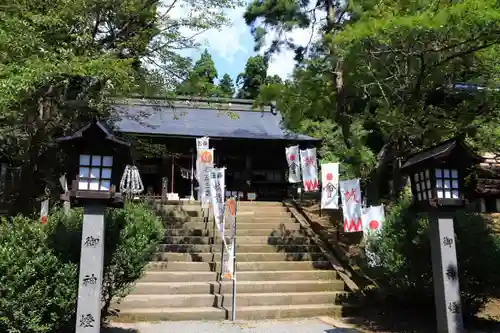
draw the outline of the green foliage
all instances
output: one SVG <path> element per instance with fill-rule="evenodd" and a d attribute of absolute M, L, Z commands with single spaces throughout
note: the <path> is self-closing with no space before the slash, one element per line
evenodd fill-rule
<path fill-rule="evenodd" d="M 45 226 L 41 226 L 38 220 L 17 216 L 8 221 L 0 221 L 0 331 L 11 333 L 43 333 L 52 332 L 56 329 L 70 320 L 74 311 L 77 294 L 77 264 L 63 261 L 57 257 L 48 245 Z"/>
<path fill-rule="evenodd" d="M 274 1 L 253 1 L 247 8 L 245 19 L 252 28 L 258 47 L 262 46 L 262 38 L 272 32 L 276 38 L 266 51 L 267 56 L 287 47 L 297 52 L 298 65 L 288 83 L 270 85 L 261 90 L 259 103 L 277 100 L 278 109 L 284 113 L 287 127 L 309 135 L 318 134 L 309 124 L 329 121 L 334 129 L 325 139 L 329 148 L 323 149 L 323 154 L 336 155 L 337 147 L 344 147 L 340 160 L 370 184 L 369 194 L 375 201 L 385 196 L 393 198 L 397 195 L 398 187 L 393 185 L 391 193 L 379 193 L 390 176 L 391 184 L 401 184 L 401 175 L 392 161 L 405 159 L 413 152 L 459 134 L 466 134 L 471 145 L 482 151 L 500 150 L 500 139 L 496 125 L 500 112 L 498 97 L 500 39 L 498 35 L 500 24 L 500 11 L 495 0 L 471 0 L 456 2 L 443 2 L 427 0 L 412 3 L 404 0 L 370 1 L 349 1 L 332 5 L 331 1 L 318 1 L 312 11 L 312 3 L 305 1 L 278 0 Z M 304 45 L 295 45 L 285 33 L 300 27 L 307 27 L 319 33 L 317 41 Z M 487 89 L 465 90 L 453 87 L 456 83 L 477 84 Z M 320 15 L 327 15 L 325 20 L 318 24 Z"/>
<path fill-rule="evenodd" d="M 156 248 L 163 234 L 163 228 L 161 222 L 154 213 L 151 207 L 145 204 L 127 203 L 124 209 L 107 209 L 105 217 L 105 245 L 104 270 L 102 294 L 102 299 L 104 303 L 102 314 L 103 320 L 114 313 L 111 307 L 113 301 L 121 298 L 128 294 L 134 282 L 142 276 L 145 267 Z M 74 209 L 67 217 L 62 210 L 57 211 L 49 217 L 48 229 L 50 243 L 56 254 L 65 262 L 77 264 L 80 258 L 81 229 L 83 218 L 82 209 Z"/>
<path fill-rule="evenodd" d="M 176 93 L 180 95 L 208 97 L 214 97 L 218 95 L 217 86 L 213 83 L 218 76 L 212 57 L 206 48 L 198 61 L 197 60 L 189 72 L 186 79 L 176 88 Z"/>
<path fill-rule="evenodd" d="M 205 0 L 195 1 L 183 0 L 166 3 L 160 1 L 126 0 L 52 0 L 12 1 L 0 0 L 0 155 L 14 166 L 21 168 L 21 178 L 13 191 L 11 202 L 12 212 L 32 213 L 46 187 L 55 194 L 63 163 L 53 139 L 74 131 L 96 114 L 100 117 L 116 116 L 109 107 L 109 100 L 113 97 L 138 93 L 145 95 L 165 94 L 173 89 L 187 74 L 191 61 L 178 54 L 180 50 L 193 48 L 198 46 L 194 39 L 186 35 L 186 31 L 198 32 L 212 28 L 219 28 L 228 23 L 224 10 L 241 5 L 240 0 Z M 182 11 L 182 17 L 173 12 L 180 7 Z M 205 73 L 213 78 L 215 73 Z"/>
<path fill-rule="evenodd" d="M 219 96 L 221 97 L 225 97 L 230 98 L 234 96 L 235 92 L 235 88 L 234 84 L 230 75 L 226 73 L 219 82 L 218 89 L 219 87 Z"/>
<path fill-rule="evenodd" d="M 246 64 L 243 72 L 239 74 L 236 81 L 239 88 L 237 95 L 237 98 L 248 99 L 255 99 L 259 94 L 260 89 L 262 85 L 266 83 L 268 63 L 263 56 L 257 55 L 258 56 L 249 57 Z"/>
<path fill-rule="evenodd" d="M 42 226 L 38 220 L 17 216 L 8 222 L 4 220 L 0 222 L 0 331 L 11 333 L 52 333 L 61 329 L 74 330 L 78 284 L 78 273 L 77 269 L 80 258 L 81 232 L 83 218 L 81 209 L 72 209 L 69 215 L 65 215 L 62 210 L 54 210 L 49 216 L 49 223 Z M 111 302 L 126 295 L 134 282 L 142 276 L 144 269 L 162 236 L 163 230 L 161 223 L 148 205 L 129 203 L 122 209 L 108 209 L 105 216 L 105 249 L 102 297 L 103 303 L 102 320 L 106 320 L 113 312 Z"/>
<path fill-rule="evenodd" d="M 392 208 L 386 218 L 381 236 L 370 238 L 367 246 L 368 250 L 377 254 L 379 265 L 370 269 L 371 276 L 375 277 L 388 299 L 403 304 L 428 305 L 432 306 L 433 292 L 431 257 L 428 229 L 429 221 L 425 214 L 417 214 L 411 207 L 411 195 L 408 190 Z M 490 230 L 489 219 L 479 214 L 463 211 L 454 213 L 459 279 L 463 308 L 463 313 L 469 316 L 476 314 L 490 297 L 495 297 L 499 295 L 500 277 L 500 271 L 496 263 L 500 254 L 500 238 Z"/>

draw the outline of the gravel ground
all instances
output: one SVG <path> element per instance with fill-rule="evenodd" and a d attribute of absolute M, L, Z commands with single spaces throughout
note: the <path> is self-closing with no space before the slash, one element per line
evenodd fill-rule
<path fill-rule="evenodd" d="M 115 324 L 112 329 L 106 330 L 106 333 L 357 333 L 357 330 L 342 328 L 336 328 L 317 319 L 304 319 L 300 320 L 264 321 L 238 321 L 234 323 L 230 322 L 195 321 L 177 322 L 146 323 L 128 324 Z"/>

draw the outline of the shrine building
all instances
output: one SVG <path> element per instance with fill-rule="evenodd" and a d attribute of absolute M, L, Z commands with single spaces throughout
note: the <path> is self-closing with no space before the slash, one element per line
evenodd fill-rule
<path fill-rule="evenodd" d="M 114 130 L 132 139 L 134 158 L 138 167 L 147 193 L 160 196 L 172 193 L 182 199 L 191 197 L 191 169 L 195 169 L 196 153 L 196 138 L 209 137 L 210 148 L 214 148 L 214 167 L 226 167 L 226 193 L 239 196 L 243 200 L 249 199 L 264 200 L 281 200 L 297 190 L 287 182 L 287 164 L 285 156 L 285 147 L 298 144 L 303 149 L 317 146 L 321 141 L 308 136 L 290 132 L 283 128 L 281 115 L 272 104 L 260 109 L 253 108 L 253 100 L 229 99 L 181 98 L 173 100 L 132 99 L 112 105 L 120 116 L 113 124 Z M 197 197 L 196 189 L 193 197 Z"/>

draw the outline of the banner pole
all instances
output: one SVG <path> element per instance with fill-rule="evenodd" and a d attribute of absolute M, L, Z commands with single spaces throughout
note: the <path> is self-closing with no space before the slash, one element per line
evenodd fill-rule
<path fill-rule="evenodd" d="M 223 281 L 224 269 L 224 265 L 225 241 L 225 237 L 224 233 L 225 229 L 225 196 L 226 186 L 224 183 L 224 186 L 222 190 L 222 199 L 224 207 L 224 213 L 222 217 L 222 233 L 219 229 L 218 232 L 221 237 L 221 251 L 220 270 L 219 274 L 220 280 L 221 281 Z"/>
<path fill-rule="evenodd" d="M 232 233 L 233 233 L 232 238 L 233 269 L 232 294 L 232 321 L 234 322 L 236 319 L 236 231 L 237 225 L 236 227 L 237 220 L 236 216 L 238 203 L 238 197 L 236 197 L 235 200 L 235 208 L 234 227 Z"/>

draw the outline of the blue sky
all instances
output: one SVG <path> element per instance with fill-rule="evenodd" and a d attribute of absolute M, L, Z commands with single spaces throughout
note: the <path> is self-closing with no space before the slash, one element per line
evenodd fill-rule
<path fill-rule="evenodd" d="M 247 60 L 251 56 L 255 55 L 254 48 L 254 41 L 249 28 L 244 22 L 243 15 L 245 7 L 226 10 L 226 14 L 231 21 L 231 24 L 218 30 L 214 29 L 205 32 L 196 37 L 196 40 L 202 44 L 198 50 L 190 50 L 182 53 L 197 60 L 202 51 L 207 48 L 211 54 L 215 63 L 220 78 L 225 73 L 229 73 L 234 80 L 243 70 Z M 291 51 L 284 51 L 274 57 L 271 61 L 268 71 L 268 75 L 272 75 L 276 74 L 280 76 L 284 79 L 292 73 L 294 67 L 293 54 Z M 310 38 L 311 30 L 297 30 L 292 32 L 287 36 L 299 44 L 306 45 Z"/>

